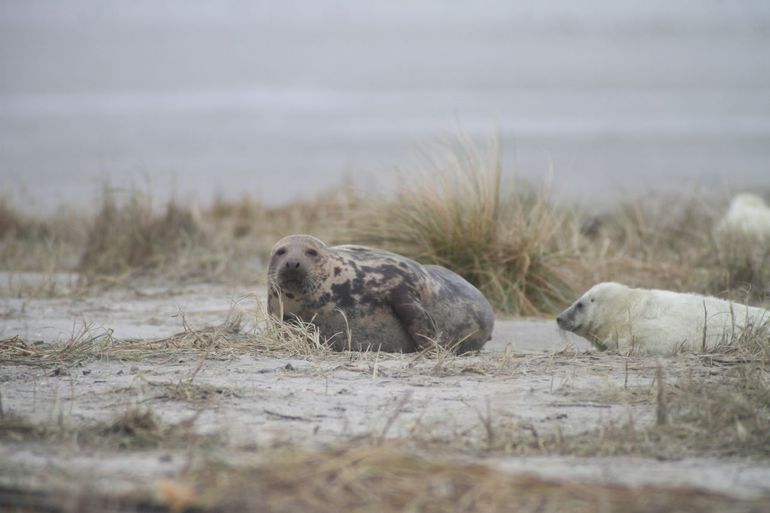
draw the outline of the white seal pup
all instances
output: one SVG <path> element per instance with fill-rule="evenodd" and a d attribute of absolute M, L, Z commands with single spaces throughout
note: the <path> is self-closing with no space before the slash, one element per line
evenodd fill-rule
<path fill-rule="evenodd" d="M 728 210 L 724 217 L 718 224 L 716 229 L 717 235 L 728 233 L 737 233 L 750 236 L 754 238 L 770 242 L 770 209 L 762 198 L 753 194 L 744 193 L 737 195 L 732 199 Z"/>
<path fill-rule="evenodd" d="M 613 281 L 596 284 L 557 317 L 559 327 L 583 337 L 600 349 L 611 349 L 621 353 L 658 354 L 672 354 L 683 351 L 696 352 L 711 350 L 719 344 L 730 343 L 748 328 L 760 329 L 770 326 L 770 311 L 712 297 L 663 290 L 631 288 Z"/>

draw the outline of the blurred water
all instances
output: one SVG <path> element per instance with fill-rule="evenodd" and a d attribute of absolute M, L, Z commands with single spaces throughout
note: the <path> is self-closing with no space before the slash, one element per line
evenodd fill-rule
<path fill-rule="evenodd" d="M 106 179 L 118 186 L 149 181 L 156 194 L 209 199 L 216 194 L 236 197 L 247 192 L 273 203 L 310 195 L 349 176 L 364 184 L 388 185 L 396 167 L 410 168 L 422 146 L 462 132 L 481 138 L 500 135 L 506 174 L 541 180 L 546 176 L 565 194 L 590 201 L 616 193 L 700 186 L 711 188 L 770 186 L 770 3 L 763 0 L 732 2 L 655 0 L 637 4 L 604 0 L 535 2 L 468 2 L 440 0 L 405 2 L 282 1 L 278 2 L 180 0 L 175 2 L 82 0 L 62 2 L 3 0 L 0 10 L 0 180 L 4 194 L 20 194 L 24 204 L 47 209 L 61 202 L 88 202 Z"/>

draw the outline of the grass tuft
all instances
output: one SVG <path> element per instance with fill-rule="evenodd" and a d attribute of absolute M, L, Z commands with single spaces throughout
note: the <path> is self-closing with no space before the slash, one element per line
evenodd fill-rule
<path fill-rule="evenodd" d="M 151 409 L 132 407 L 123 414 L 116 417 L 104 424 L 92 429 L 89 434 L 101 440 L 113 439 L 116 446 L 120 449 L 147 448 L 159 446 L 168 436 L 171 428 L 163 425 Z"/>
<path fill-rule="evenodd" d="M 44 223 L 30 219 L 29 217 L 21 213 L 15 205 L 5 198 L 0 198 L 0 239 L 13 237 L 26 240 L 42 238 L 48 235 L 49 229 Z"/>
<path fill-rule="evenodd" d="M 124 204 L 119 204 L 114 194 L 108 191 L 104 195 L 101 207 L 88 233 L 88 237 L 77 269 L 91 280 L 106 276 L 126 276 L 134 272 L 147 272 L 158 269 L 166 271 L 172 270 L 178 276 L 192 271 L 185 268 L 185 253 L 189 253 L 206 242 L 203 232 L 189 209 L 183 208 L 172 201 L 166 205 L 165 213 L 161 215 L 156 214 L 149 196 L 136 192 L 130 195 Z"/>
<path fill-rule="evenodd" d="M 504 193 L 501 183 L 501 165 L 496 143 L 482 153 L 467 141 L 452 149 L 443 161 L 432 161 L 427 172 L 412 177 L 400 187 L 395 197 L 374 202 L 352 234 L 356 239 L 406 255 L 422 263 L 442 265 L 462 275 L 481 290 L 497 310 L 508 314 L 535 315 L 556 312 L 573 299 L 574 292 L 566 269 L 571 259 L 558 243 L 565 221 L 565 215 L 552 206 L 545 191 L 536 192 L 524 189 Z"/>
<path fill-rule="evenodd" d="M 84 221 L 80 215 L 70 209 L 61 208 L 53 215 L 40 219 L 20 210 L 17 205 L 6 199 L 0 198 L 0 271 L 9 271 L 9 283 L 13 272 L 35 271 L 45 273 L 48 278 L 52 278 L 55 273 L 72 269 L 77 261 L 78 249 L 82 244 L 85 234 L 82 228 Z M 46 290 L 34 290 L 34 295 L 45 295 Z M 16 289 L 10 282 L 8 289 Z M 53 287 L 42 287 L 49 290 Z"/>

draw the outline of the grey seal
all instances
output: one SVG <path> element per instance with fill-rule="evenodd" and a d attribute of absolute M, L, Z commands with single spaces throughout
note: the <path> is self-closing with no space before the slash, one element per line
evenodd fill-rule
<path fill-rule="evenodd" d="M 268 313 L 286 322 L 296 319 L 314 324 L 325 341 L 335 350 L 414 352 L 437 344 L 460 353 L 478 350 L 491 338 L 494 322 L 494 312 L 482 293 L 459 275 L 441 266 L 420 264 L 402 255 L 368 247 L 351 245 L 329 246 L 311 235 L 292 235 L 279 240 L 272 249 L 268 270 Z"/>

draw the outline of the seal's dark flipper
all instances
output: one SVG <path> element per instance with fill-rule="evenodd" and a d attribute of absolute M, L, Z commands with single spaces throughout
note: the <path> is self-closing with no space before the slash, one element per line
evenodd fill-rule
<path fill-rule="evenodd" d="M 392 292 L 391 297 L 391 301 L 392 309 L 395 315 L 415 343 L 417 348 L 423 349 L 438 344 L 435 324 L 423 307 L 419 298 L 416 292 L 406 287 L 400 287 Z"/>

